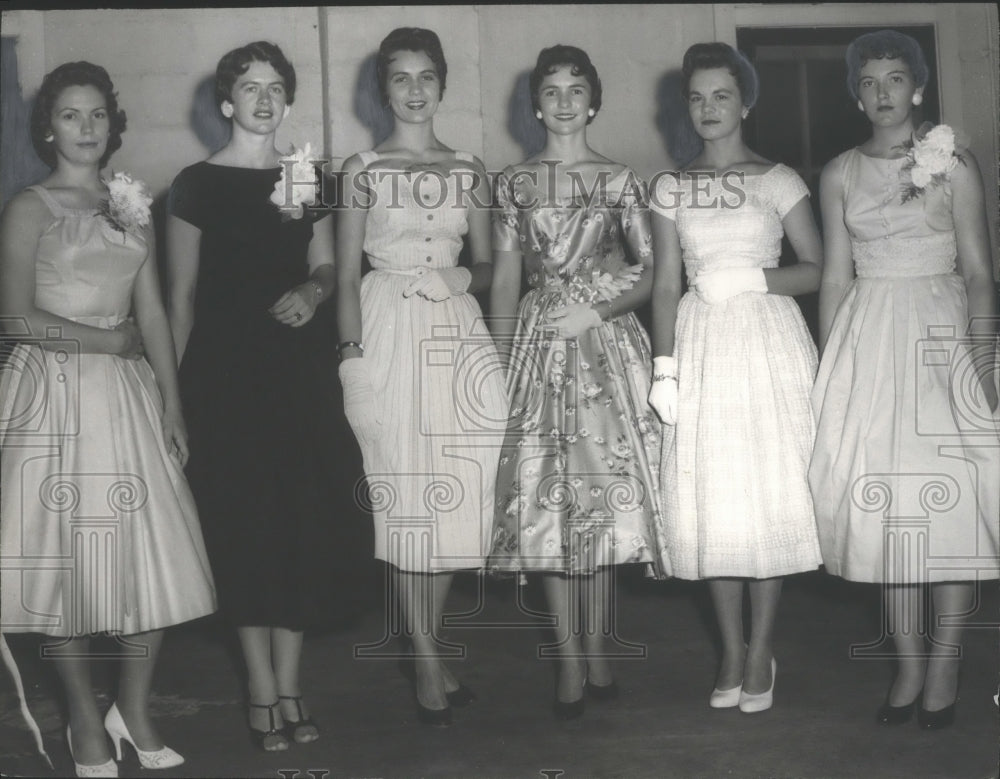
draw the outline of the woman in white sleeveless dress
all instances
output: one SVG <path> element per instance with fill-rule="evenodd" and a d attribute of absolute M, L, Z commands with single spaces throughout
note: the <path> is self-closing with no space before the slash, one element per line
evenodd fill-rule
<path fill-rule="evenodd" d="M 78 776 L 118 776 L 118 768 L 107 747 L 110 734 L 120 760 L 122 739 L 131 742 L 144 768 L 165 768 L 183 763 L 183 758 L 163 743 L 148 713 L 149 696 L 164 628 L 214 612 L 215 594 L 195 505 L 182 470 L 188 452 L 170 333 L 159 292 L 149 208 L 132 180 L 103 181 L 99 173 L 120 144 L 125 121 L 106 70 L 89 62 L 65 63 L 46 76 L 32 111 L 32 135 L 36 150 L 53 171 L 43 182 L 14 197 L 4 210 L 0 232 L 0 316 L 16 325 L 8 335 L 19 341 L 0 372 L 0 547 L 3 553 L 1 628 L 6 632 L 36 632 L 63 639 L 45 646 L 64 685 L 69 719 L 66 735 Z M 91 684 L 91 636 L 101 633 L 126 636 L 116 701 L 102 720 Z"/>
<path fill-rule="evenodd" d="M 345 412 L 361 446 L 375 526 L 375 557 L 388 562 L 404 620 L 403 631 L 413 643 L 416 700 L 421 721 L 441 726 L 451 723 L 451 705 L 467 704 L 473 695 L 450 674 L 437 655 L 435 634 L 455 570 L 482 568 L 490 540 L 497 463 L 506 412 L 502 367 L 473 293 L 488 288 L 491 279 L 489 187 L 483 164 L 472 155 L 447 148 L 435 135 L 432 121 L 445 87 L 447 69 L 437 34 L 418 28 L 401 28 L 390 33 L 380 46 L 377 64 L 380 92 L 394 115 L 394 131 L 377 149 L 352 156 L 344 164 L 341 214 L 337 232 L 339 345 Z M 472 268 L 456 265 L 466 232 L 471 245 Z M 363 253 L 374 269 L 361 280 Z"/>
<path fill-rule="evenodd" d="M 964 615 L 973 607 L 975 582 L 999 577 L 1000 465 L 995 364 L 996 304 L 981 177 L 970 151 L 956 147 L 953 131 L 943 125 L 917 137 L 913 153 L 913 109 L 920 104 L 929 72 L 919 45 L 911 37 L 886 29 L 859 37 L 847 50 L 848 89 L 872 124 L 872 138 L 827 163 L 820 182 L 826 250 L 820 302 L 820 331 L 823 354 L 812 399 L 817 421 L 817 437 L 810 473 L 824 564 L 830 573 L 852 581 L 881 583 L 884 592 L 886 625 L 897 650 L 898 673 L 876 718 L 888 726 L 911 720 L 919 699 L 918 719 L 924 728 L 942 728 L 953 722 L 960 664 L 953 651 L 960 643 L 962 622 L 947 615 Z M 927 634 L 928 592 L 937 615 Z"/>

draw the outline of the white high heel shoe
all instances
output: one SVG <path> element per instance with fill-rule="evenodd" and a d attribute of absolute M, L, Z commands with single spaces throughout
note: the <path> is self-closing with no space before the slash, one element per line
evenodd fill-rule
<path fill-rule="evenodd" d="M 757 713 L 771 708 L 773 704 L 773 692 L 775 683 L 776 671 L 776 661 L 772 656 L 771 665 L 771 669 L 772 679 L 770 687 L 766 692 L 754 694 L 748 693 L 744 691 L 740 693 L 739 702 L 739 708 L 741 712 L 748 713 Z"/>
<path fill-rule="evenodd" d="M 100 778 L 115 777 L 119 776 L 117 763 L 112 759 L 110 759 L 104 763 L 96 765 L 85 765 L 77 763 L 73 754 L 70 725 L 67 725 L 66 734 L 67 743 L 71 757 L 74 762 L 76 777 L 92 777 L 96 779 Z"/>
<path fill-rule="evenodd" d="M 121 743 L 123 739 L 129 743 L 135 751 L 142 767 L 149 769 L 163 769 L 173 767 L 184 763 L 184 758 L 174 750 L 166 746 L 154 751 L 144 751 L 137 747 L 115 703 L 108 712 L 105 719 L 104 726 L 114 745 L 117 759 L 121 761 L 122 755 Z"/>

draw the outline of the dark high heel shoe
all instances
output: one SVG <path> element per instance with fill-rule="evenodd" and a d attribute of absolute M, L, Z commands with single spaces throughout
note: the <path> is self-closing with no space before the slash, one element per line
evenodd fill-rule
<path fill-rule="evenodd" d="M 586 677 L 584 677 L 583 685 L 579 698 L 569 702 L 563 701 L 558 698 L 558 679 L 556 687 L 557 689 L 553 704 L 553 712 L 556 718 L 560 720 L 570 720 L 578 718 L 583 715 L 585 708 L 585 694 L 588 684 Z"/>
<path fill-rule="evenodd" d="M 585 690 L 588 695 L 597 701 L 610 701 L 618 698 L 620 693 L 617 683 L 614 681 L 606 685 L 599 685 L 593 684 L 588 681 L 585 684 Z"/>
<path fill-rule="evenodd" d="M 886 701 L 878 710 L 876 716 L 878 722 L 883 725 L 892 726 L 903 724 L 907 722 L 912 718 L 916 705 L 916 700 L 910 703 L 902 706 L 893 706 Z"/>
<path fill-rule="evenodd" d="M 250 736 L 255 745 L 263 751 L 268 752 L 286 751 L 290 746 L 284 733 L 276 727 L 275 722 L 274 710 L 280 702 L 276 700 L 271 705 L 248 703 L 250 708 L 267 709 L 269 717 L 269 729 L 264 731 L 249 727 Z M 271 739 L 269 748 L 267 739 Z"/>
<path fill-rule="evenodd" d="M 317 724 L 311 717 L 307 718 L 303 717 L 302 704 L 302 696 L 290 696 L 278 695 L 279 700 L 292 700 L 296 705 L 298 719 L 291 721 L 286 718 L 282 731 L 289 739 L 301 744 L 310 743 L 319 740 L 319 733 Z M 307 732 L 310 727 L 315 732 Z"/>
<path fill-rule="evenodd" d="M 440 709 L 431 709 L 421 704 L 419 700 L 416 700 L 418 719 L 421 723 L 437 727 L 448 727 L 452 725 L 452 710 L 450 706 Z"/>
<path fill-rule="evenodd" d="M 917 707 L 917 721 L 920 729 L 931 730 L 943 729 L 953 725 L 955 718 L 956 701 L 942 709 L 934 711 L 930 711 L 923 708 L 922 704 Z"/>

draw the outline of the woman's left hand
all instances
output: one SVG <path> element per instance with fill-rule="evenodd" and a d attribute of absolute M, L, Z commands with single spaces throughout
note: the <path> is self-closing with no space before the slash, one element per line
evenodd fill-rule
<path fill-rule="evenodd" d="M 161 421 L 162 429 L 168 454 L 175 458 L 182 468 L 186 465 L 189 455 L 187 430 L 181 412 L 165 411 Z"/>
<path fill-rule="evenodd" d="M 310 321 L 315 313 L 317 304 L 315 286 L 312 282 L 306 282 L 295 287 L 281 296 L 276 303 L 271 306 L 269 312 L 276 321 L 292 327 L 301 327 Z"/>
<path fill-rule="evenodd" d="M 602 322 L 601 317 L 589 303 L 570 303 L 570 304 L 549 310 L 546 316 L 546 320 L 536 325 L 536 329 L 545 330 L 556 330 L 558 337 L 568 339 L 577 338 L 589 330 L 599 326 Z"/>

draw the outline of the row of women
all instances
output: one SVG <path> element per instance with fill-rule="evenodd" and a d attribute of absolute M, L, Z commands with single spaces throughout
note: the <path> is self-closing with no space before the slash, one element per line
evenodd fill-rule
<path fill-rule="evenodd" d="M 401 610 L 419 719 L 440 726 L 476 697 L 441 662 L 436 635 L 455 570 L 539 571 L 560 631 L 554 714 L 568 719 L 619 693 L 604 648 L 613 565 L 639 563 L 653 576 L 708 580 L 724 647 L 709 705 L 755 712 L 771 707 L 777 671 L 772 637 L 783 576 L 819 568 L 850 580 L 882 583 L 900 662 L 878 719 L 940 727 L 952 722 L 958 682 L 958 623 L 938 628 L 928 651 L 922 632 L 902 629 L 931 596 L 939 615 L 965 612 L 977 581 L 998 577 L 998 444 L 992 334 L 996 316 L 982 182 L 972 153 L 943 141 L 933 177 L 918 174 L 915 153 L 935 139 L 914 134 L 913 112 L 929 74 L 918 44 L 893 30 L 863 35 L 847 49 L 848 90 L 872 125 L 871 139 L 831 160 L 821 176 L 822 243 L 799 175 L 754 153 L 740 135 L 760 89 L 752 64 L 726 44 L 696 44 L 683 57 L 683 89 L 703 151 L 686 169 L 648 189 L 633 171 L 590 148 L 586 130 L 601 109 L 602 83 L 585 52 L 563 44 L 542 50 L 530 79 L 531 105 L 547 132 L 543 151 L 497 176 L 492 226 L 490 186 L 481 161 L 438 140 L 433 120 L 445 91 L 447 66 L 436 34 L 406 27 L 391 32 L 378 49 L 378 85 L 396 123 L 388 139 L 346 160 L 335 236 L 329 210 L 306 210 L 293 219 L 271 201 L 284 180 L 274 134 L 295 99 L 295 70 L 276 45 L 258 41 L 224 55 L 217 68 L 216 103 L 232 125 L 231 141 L 211 158 L 182 170 L 170 190 L 167 236 L 168 306 L 162 304 L 147 204 L 128 177 L 100 178 L 126 124 L 106 71 L 88 63 L 65 64 L 46 76 L 31 117 L 34 145 L 53 173 L 9 202 L 1 224 L 2 314 L 22 327 L 2 384 L 3 629 L 62 637 L 54 657 L 68 700 L 67 738 L 79 776 L 115 776 L 123 739 L 149 769 L 184 760 L 162 742 L 148 712 L 153 669 L 163 630 L 219 608 L 238 632 L 249 677 L 249 729 L 259 747 L 272 752 L 321 736 L 302 698 L 298 670 L 304 629 L 323 621 L 331 597 L 327 573 L 347 563 L 334 529 L 350 509 L 332 477 L 351 467 L 330 454 L 338 433 L 331 340 L 335 310 L 344 412 L 361 448 L 377 558 L 387 562 Z M 103 719 L 91 691 L 88 641 L 103 631 L 144 643 L 147 656 L 123 663 L 116 701 Z M 793 297 L 820 289 L 821 362 Z M 110 556 L 82 554 L 101 533 L 111 533 Z M 652 342 L 633 312 L 652 297 Z M 474 296 L 489 291 L 491 333 Z M 955 375 L 971 360 L 973 379 L 957 392 Z M 799 261 L 778 267 L 783 236 Z M 746 589 L 753 615 L 747 632 L 742 617 Z M 472 262 L 458 263 L 465 242 Z"/>

